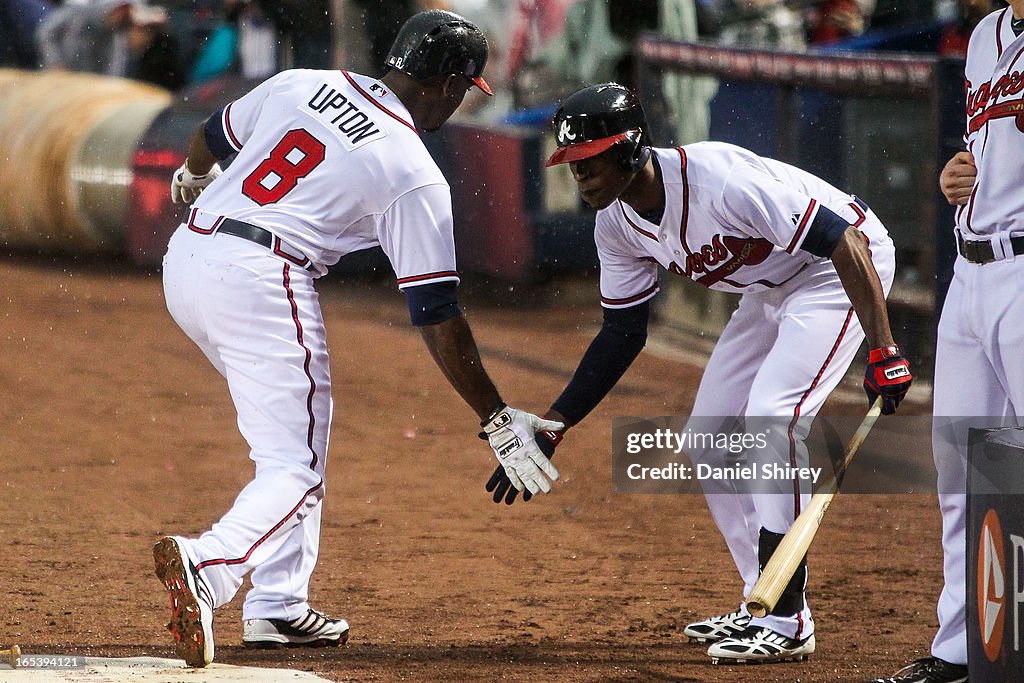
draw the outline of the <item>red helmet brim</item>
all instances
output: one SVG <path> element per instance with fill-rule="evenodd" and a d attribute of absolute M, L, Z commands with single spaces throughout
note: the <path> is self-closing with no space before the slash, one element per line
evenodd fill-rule
<path fill-rule="evenodd" d="M 477 77 L 470 79 L 478 88 L 489 96 L 493 96 L 493 93 L 490 87 L 482 77 Z"/>
<path fill-rule="evenodd" d="M 603 153 L 615 144 L 624 140 L 629 136 L 629 132 L 624 132 L 617 135 L 558 148 L 545 163 L 545 167 L 582 160 Z"/>

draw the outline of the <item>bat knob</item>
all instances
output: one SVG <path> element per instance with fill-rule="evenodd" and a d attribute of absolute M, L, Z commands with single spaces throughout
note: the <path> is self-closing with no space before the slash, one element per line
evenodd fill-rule
<path fill-rule="evenodd" d="M 753 617 L 758 618 L 764 617 L 769 613 L 765 606 L 761 602 L 754 600 L 746 603 L 747 610 Z"/>

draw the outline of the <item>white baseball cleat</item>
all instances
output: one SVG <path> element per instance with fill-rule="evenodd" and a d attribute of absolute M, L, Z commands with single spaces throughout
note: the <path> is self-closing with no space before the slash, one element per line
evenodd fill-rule
<path fill-rule="evenodd" d="M 709 617 L 703 620 L 691 623 L 683 629 L 683 633 L 690 642 L 705 643 L 713 643 L 738 634 L 746 628 L 751 618 L 743 609 L 740 608 L 733 612 L 726 614 Z"/>
<path fill-rule="evenodd" d="M 175 638 L 177 651 L 189 667 L 204 668 L 214 660 L 213 619 L 213 598 L 207 586 L 188 556 L 184 546 L 177 537 L 164 537 L 155 544 L 153 550 L 156 575 L 169 593 L 171 608 L 171 619 L 167 626 Z"/>
<path fill-rule="evenodd" d="M 243 621 L 243 643 L 246 647 L 269 648 L 283 645 L 292 646 L 307 646 L 311 647 L 341 645 L 347 642 L 349 634 L 349 625 L 346 620 L 331 618 L 310 607 L 306 614 L 292 620 L 274 619 L 249 619 Z"/>
<path fill-rule="evenodd" d="M 787 637 L 765 627 L 750 626 L 735 636 L 726 638 L 710 646 L 708 652 L 713 664 L 754 664 L 806 660 L 815 650 L 815 640 L 813 634 L 802 640 Z"/>

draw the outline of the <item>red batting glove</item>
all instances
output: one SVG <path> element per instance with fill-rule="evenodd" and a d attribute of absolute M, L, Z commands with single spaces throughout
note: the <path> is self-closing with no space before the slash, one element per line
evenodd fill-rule
<path fill-rule="evenodd" d="M 559 431 L 539 431 L 536 436 L 544 438 L 537 438 L 537 444 L 541 451 L 550 459 L 553 455 L 555 449 L 564 438 L 564 430 Z"/>
<path fill-rule="evenodd" d="M 893 345 L 874 349 L 870 351 L 865 375 L 864 388 L 868 398 L 869 405 L 873 404 L 876 398 L 881 396 L 883 400 L 882 414 L 893 414 L 910 387 L 913 379 L 909 363 L 902 355 L 898 346 Z"/>

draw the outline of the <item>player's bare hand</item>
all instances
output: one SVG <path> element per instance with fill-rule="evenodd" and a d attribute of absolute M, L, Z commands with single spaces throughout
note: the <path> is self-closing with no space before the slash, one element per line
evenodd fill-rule
<path fill-rule="evenodd" d="M 513 505 L 520 492 L 512 483 L 503 466 L 499 464 L 495 469 L 485 486 L 487 492 L 491 493 L 493 502 L 497 504 L 503 501 L 508 505 Z M 538 447 L 548 460 L 552 458 L 556 448 L 564 436 L 564 431 L 549 431 L 545 430 L 537 433 L 535 439 Z M 532 493 L 528 490 L 523 492 L 522 498 L 523 502 L 528 502 L 532 497 Z"/>
<path fill-rule="evenodd" d="M 551 491 L 550 481 L 557 480 L 559 473 L 536 444 L 536 433 L 543 430 L 552 431 L 561 431 L 565 429 L 564 423 L 544 419 L 524 411 L 504 406 L 482 425 L 489 442 L 512 485 L 519 491 L 527 490 L 532 494 Z"/>
<path fill-rule="evenodd" d="M 966 203 L 972 193 L 977 173 L 974 157 L 970 152 L 962 151 L 953 156 L 946 164 L 940 175 L 940 189 L 950 205 L 962 205 Z"/>
<path fill-rule="evenodd" d="M 893 414 L 909 389 L 913 379 L 909 363 L 902 355 L 900 350 L 896 345 L 870 350 L 868 364 L 865 373 L 864 387 L 870 406 L 879 395 L 883 398 L 882 414 Z"/>
<path fill-rule="evenodd" d="M 187 161 L 173 173 L 171 184 L 171 198 L 173 203 L 182 203 L 191 204 L 202 192 L 208 186 L 221 174 L 221 169 L 218 164 L 214 164 L 206 174 L 195 175 L 188 170 Z"/>

